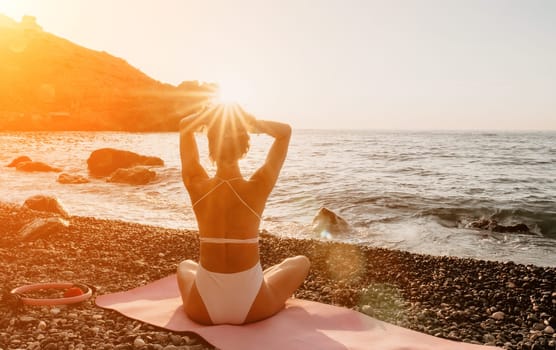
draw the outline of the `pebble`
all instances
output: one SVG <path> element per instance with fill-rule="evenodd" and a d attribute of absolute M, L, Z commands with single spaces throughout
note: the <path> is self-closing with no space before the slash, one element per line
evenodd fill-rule
<path fill-rule="evenodd" d="M 554 334 L 555 331 L 554 331 L 553 327 L 549 326 L 547 326 L 547 327 L 543 329 L 544 333 L 550 334 Z"/>
<path fill-rule="evenodd" d="M 172 344 L 178 346 L 182 344 L 182 339 L 181 337 L 177 335 L 171 334 L 169 337 Z"/>
<path fill-rule="evenodd" d="M 27 323 L 32 322 L 36 320 L 36 318 L 29 316 L 21 316 L 19 319 L 20 322 Z"/>
<path fill-rule="evenodd" d="M 503 312 L 499 311 L 495 312 L 491 315 L 491 319 L 492 318 L 496 320 L 503 320 L 505 316 L 505 314 Z"/>
<path fill-rule="evenodd" d="M 196 342 L 194 338 L 190 337 L 185 335 L 185 336 L 182 337 L 182 338 L 186 344 L 187 345 L 191 345 L 195 343 Z"/>
<path fill-rule="evenodd" d="M 58 345 L 55 343 L 50 343 L 46 344 L 43 348 L 45 350 L 56 350 L 58 349 Z"/>
<path fill-rule="evenodd" d="M 491 334 L 484 334 L 483 337 L 483 342 L 486 343 L 491 343 L 495 341 L 495 337 Z"/>
<path fill-rule="evenodd" d="M 27 343 L 27 348 L 30 350 L 39 349 L 40 347 L 40 343 L 37 341 L 33 342 L 31 342 Z"/>
<path fill-rule="evenodd" d="M 144 340 L 140 337 L 136 337 L 134 341 L 133 346 L 138 349 L 144 347 L 146 344 Z"/>
<path fill-rule="evenodd" d="M 446 257 L 435 257 L 361 246 L 362 273 L 339 279 L 330 274 L 328 261 L 333 251 L 351 250 L 353 246 L 307 240 L 294 240 L 264 235 L 261 244 L 262 262 L 266 265 L 277 263 L 286 256 L 305 254 L 311 259 L 312 268 L 307 280 L 295 294 L 300 298 L 376 313 L 376 317 L 393 324 L 430 334 L 462 340 L 468 343 L 490 344 L 510 350 L 555 349 L 556 334 L 549 331 L 556 329 L 556 317 L 553 304 L 556 300 L 553 282 L 556 278 L 556 269 Z M 51 238 L 0 251 L 4 259 L 0 259 L 0 280 L 10 280 L 12 271 L 17 271 L 15 284 L 23 283 L 28 278 L 39 280 L 64 278 L 69 270 L 74 271 L 73 279 L 96 284 L 105 293 L 130 289 L 172 273 L 169 261 L 198 257 L 198 243 L 193 236 L 180 231 L 146 227 L 142 225 L 73 217 L 75 230 L 53 234 Z M 137 322 L 112 312 L 103 311 L 89 301 L 70 307 L 23 308 L 19 315 L 0 307 L 0 348 L 23 349 L 175 350 L 215 349 L 192 334 L 188 337 L 171 331 L 156 329 L 144 324 L 137 330 Z M 0 221 L 6 229 L 0 237 L 0 247 L 16 234 L 21 221 L 31 219 L 25 212 L 21 218 L 5 214 L 18 211 L 3 211 L 0 202 Z M 140 272 L 134 263 L 139 257 L 149 262 Z M 76 261 L 86 265 L 89 269 L 73 269 Z M 35 317 L 33 321 L 24 322 L 19 319 L 24 316 Z M 505 317 L 499 321 L 493 315 L 501 311 Z M 145 344 L 137 348 L 135 342 L 140 337 Z M 158 251 L 152 251 L 152 246 L 160 247 Z M 412 303 L 412 309 L 403 302 Z"/>
<path fill-rule="evenodd" d="M 168 338 L 168 335 L 163 333 L 159 333 L 155 335 L 156 342 L 163 343 L 167 342 Z"/>

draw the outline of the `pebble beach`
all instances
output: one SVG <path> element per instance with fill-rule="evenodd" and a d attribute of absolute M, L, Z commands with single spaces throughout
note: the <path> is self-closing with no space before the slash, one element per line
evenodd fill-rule
<path fill-rule="evenodd" d="M 22 240 L 17 233 L 25 224 L 39 217 L 48 217 L 53 214 L 34 211 L 15 204 L 1 203 L 0 208 L 0 278 L 2 289 L 0 304 L 0 350 L 17 349 L 185 349 L 198 350 L 215 348 L 193 333 L 170 332 L 125 317 L 113 311 L 101 309 L 94 304 L 94 296 L 134 288 L 174 273 L 177 266 L 184 259 L 198 259 L 198 243 L 196 231 L 170 229 L 111 220 L 72 216 L 69 226 L 33 240 Z M 439 337 L 471 343 L 493 345 L 506 349 L 556 349 L 556 268 L 472 259 L 415 254 L 401 251 L 306 239 L 283 238 L 263 231 L 261 235 L 261 263 L 264 269 L 292 255 L 306 254 L 312 264 L 309 276 L 294 297 L 351 308 L 387 322 Z M 10 289 L 26 284 L 55 281 L 66 281 L 91 285 L 95 291 L 92 299 L 72 306 L 41 307 L 17 306 L 9 296 Z"/>

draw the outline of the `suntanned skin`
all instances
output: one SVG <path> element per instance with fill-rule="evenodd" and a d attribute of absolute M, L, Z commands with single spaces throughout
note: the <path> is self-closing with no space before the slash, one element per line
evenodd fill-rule
<path fill-rule="evenodd" d="M 200 113 L 184 118 L 180 123 L 180 149 L 183 181 L 193 204 L 223 180 L 236 179 L 230 182 L 242 199 L 260 216 L 264 209 L 268 197 L 274 187 L 287 154 L 292 128 L 287 124 L 271 121 L 257 120 L 242 111 L 244 127 L 256 133 L 263 133 L 275 138 L 263 165 L 248 179 L 243 178 L 238 163 L 240 155 L 216 157 L 216 178 L 210 178 L 198 159 L 199 155 L 194 133 L 204 126 L 209 126 L 213 119 L 210 113 Z M 260 221 L 236 196 L 228 186 L 222 185 L 196 205 L 195 212 L 201 237 L 237 238 L 242 239 L 257 237 Z M 273 315 L 283 308 L 285 302 L 302 283 L 308 273 L 310 262 L 305 256 L 295 256 L 265 270 L 263 282 L 244 323 L 257 321 Z M 204 268 L 212 272 L 225 273 L 233 273 L 247 270 L 259 262 L 259 244 L 215 243 L 202 242 L 200 246 L 200 261 Z M 198 264 L 191 260 L 181 262 L 177 270 L 178 282 L 186 314 L 194 321 L 205 324 L 212 324 L 210 317 L 194 283 Z M 230 147 L 229 143 L 234 141 L 234 133 L 226 129 L 220 147 Z"/>

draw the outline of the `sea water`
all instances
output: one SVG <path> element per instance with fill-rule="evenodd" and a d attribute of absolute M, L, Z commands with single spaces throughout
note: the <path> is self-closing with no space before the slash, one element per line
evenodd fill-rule
<path fill-rule="evenodd" d="M 294 130 L 288 156 L 277 184 L 267 203 L 261 227 L 276 235 L 341 241 L 436 255 L 449 255 L 556 267 L 556 133 L 545 132 L 525 133 L 499 132 L 445 132 Z M 177 133 L 69 132 L 0 132 L 0 200 L 20 204 L 31 195 L 44 194 L 56 196 L 70 214 L 135 222 L 171 228 L 197 229 L 189 198 L 181 181 Z M 88 176 L 86 161 L 92 151 L 106 146 L 163 158 L 165 165 L 154 169 L 157 174 L 155 181 L 143 186 L 109 183 L 102 179 L 91 178 L 91 183 L 74 185 L 57 183 L 57 173 L 25 173 L 4 166 L 20 155 L 58 167 L 67 173 Z M 314 216 L 321 207 L 326 207 L 344 218 L 353 228 L 349 233 L 332 235 L 313 231 L 311 224 Z M 263 161 L 272 139 L 262 134 L 251 137 L 251 151 L 240 164 L 246 177 L 252 174 Z M 482 218 L 493 219 L 502 225 L 525 223 L 531 233 L 500 233 L 468 228 L 468 223 Z M 206 136 L 197 135 L 203 164 L 212 175 L 215 169 L 208 159 Z"/>

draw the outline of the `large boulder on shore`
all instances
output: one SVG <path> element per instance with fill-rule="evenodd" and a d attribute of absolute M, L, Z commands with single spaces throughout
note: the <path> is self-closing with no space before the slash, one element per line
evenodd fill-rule
<path fill-rule="evenodd" d="M 16 158 L 11 162 L 11 163 L 6 166 L 9 167 L 17 167 L 18 164 L 24 162 L 31 162 L 31 159 L 27 156 L 20 156 Z"/>
<path fill-rule="evenodd" d="M 40 195 L 35 195 L 25 200 L 23 206 L 33 210 L 53 213 L 58 215 L 64 218 L 68 218 L 70 217 L 66 210 L 61 205 L 56 198 L 50 196 Z"/>
<path fill-rule="evenodd" d="M 87 161 L 89 171 L 91 175 L 101 177 L 108 176 L 118 169 L 123 168 L 129 168 L 140 165 L 151 166 L 163 166 L 164 162 L 161 158 L 141 155 L 130 151 L 121 150 L 110 148 L 104 148 L 93 151 Z"/>
<path fill-rule="evenodd" d="M 16 170 L 20 171 L 31 172 L 59 172 L 62 170 L 61 169 L 54 167 L 42 162 L 32 161 L 26 161 L 22 162 L 18 162 L 16 166 Z"/>
<path fill-rule="evenodd" d="M 23 226 L 19 231 L 18 234 L 21 239 L 25 241 L 33 240 L 47 236 L 51 234 L 69 226 L 69 222 L 65 220 L 58 217 L 53 217 L 49 218 L 37 218 Z"/>
<path fill-rule="evenodd" d="M 124 168 L 118 169 L 112 173 L 111 177 L 106 181 L 110 182 L 121 183 L 125 183 L 133 185 L 144 185 L 155 179 L 157 173 L 147 168 L 139 166 L 131 168 Z"/>

